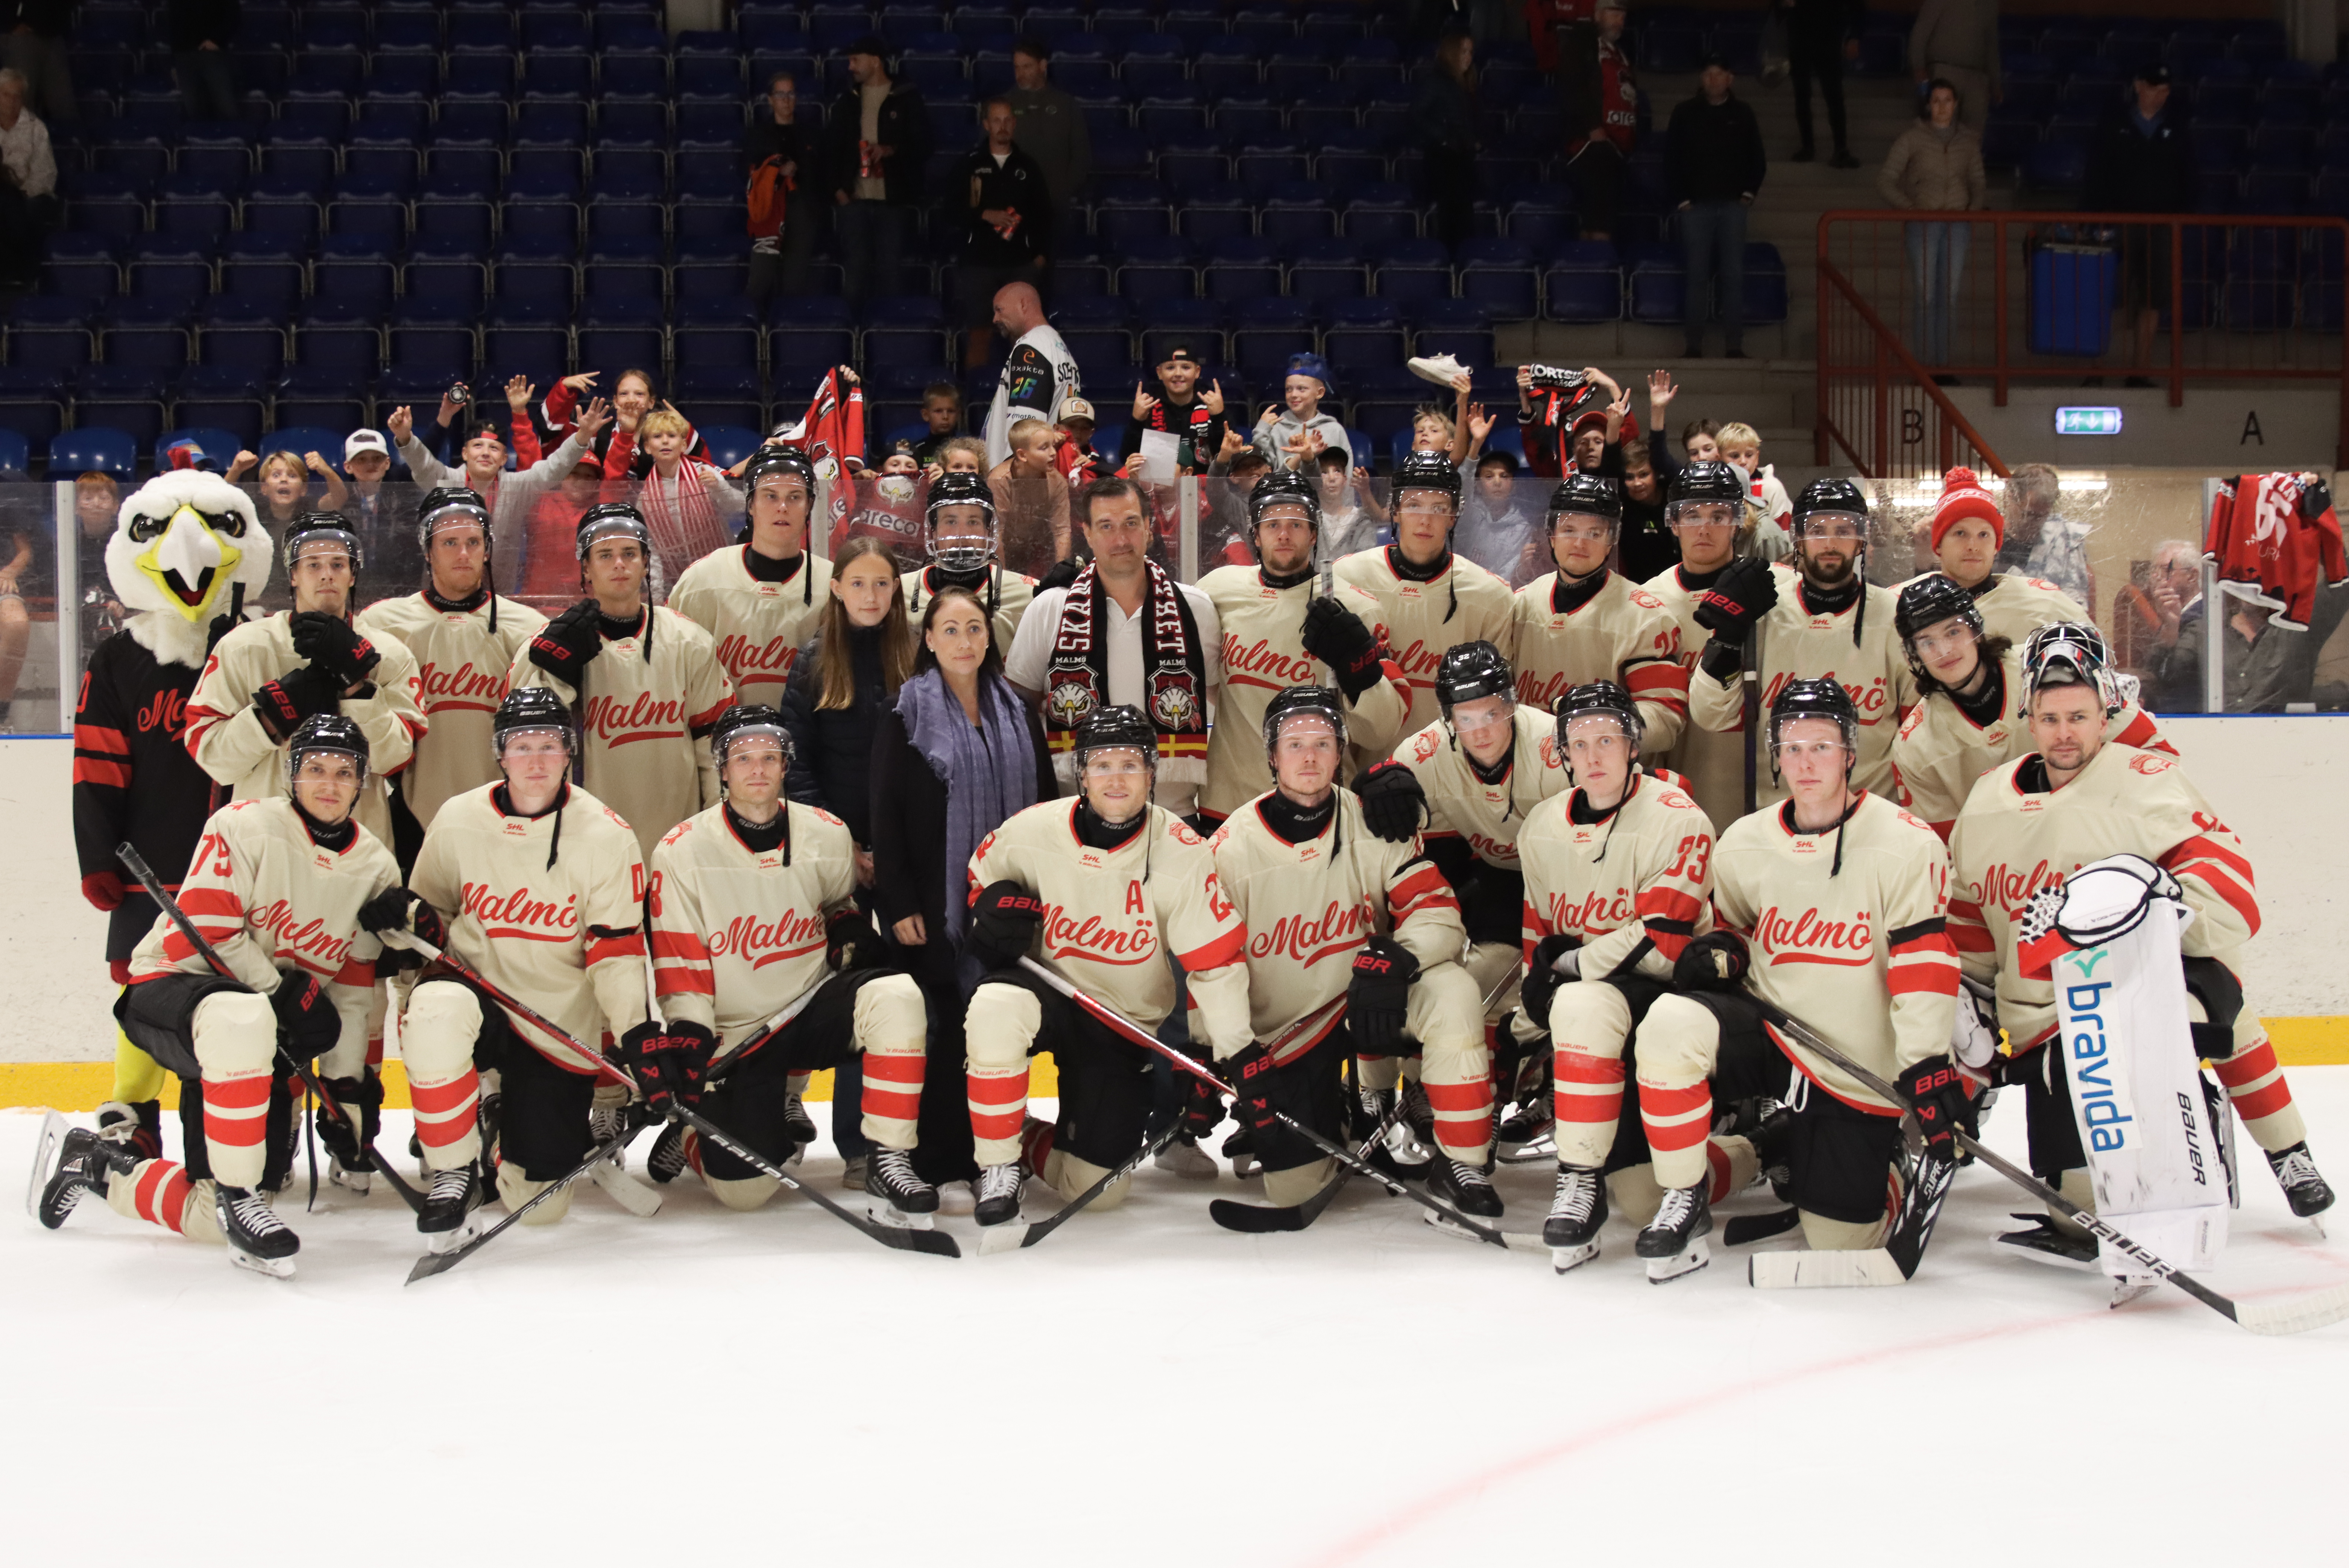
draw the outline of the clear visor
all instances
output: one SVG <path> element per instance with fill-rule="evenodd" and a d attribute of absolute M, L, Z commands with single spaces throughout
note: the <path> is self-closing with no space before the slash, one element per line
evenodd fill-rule
<path fill-rule="evenodd" d="M 368 778 L 368 764 L 367 757 L 341 747 L 312 745 L 289 753 L 286 765 L 289 783 L 299 781 L 305 760 L 313 757 L 344 759 L 355 769 L 357 782 L 363 786 Z"/>
<path fill-rule="evenodd" d="M 615 517 L 596 521 L 580 532 L 577 544 L 579 558 L 585 561 L 596 543 L 610 540 L 620 539 L 632 541 L 649 552 L 648 532 L 642 521 L 632 519 Z"/>
<path fill-rule="evenodd" d="M 355 535 L 345 531 L 321 530 L 304 533 L 289 542 L 286 548 L 286 562 L 289 569 L 305 558 L 316 554 L 330 554 L 342 556 L 356 569 L 360 559 L 358 542 Z"/>
<path fill-rule="evenodd" d="M 472 528 L 480 530 L 486 540 L 490 526 L 487 512 L 463 508 L 447 508 L 434 514 L 425 524 L 425 533 L 428 541 L 445 531 L 457 529 Z"/>
<path fill-rule="evenodd" d="M 721 767 L 734 759 L 738 749 L 747 745 L 773 748 L 780 753 L 780 759 L 788 764 L 790 750 L 789 742 L 784 732 L 779 727 L 761 725 L 740 727 L 728 732 L 716 758 Z"/>
<path fill-rule="evenodd" d="M 498 755 L 502 760 L 515 741 L 529 738 L 544 738 L 555 741 L 566 757 L 572 750 L 571 734 L 567 727 L 548 726 L 524 726 L 498 731 L 494 738 Z"/>

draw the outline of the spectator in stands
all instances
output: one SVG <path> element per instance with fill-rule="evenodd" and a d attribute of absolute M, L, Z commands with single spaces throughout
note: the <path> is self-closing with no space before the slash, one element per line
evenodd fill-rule
<path fill-rule="evenodd" d="M 1474 487 L 1454 533 L 1453 551 L 1506 580 L 1514 590 L 1539 575 L 1538 564 L 1542 557 L 1540 531 L 1517 497 L 1517 465 L 1514 457 L 1506 451 L 1493 451 L 1475 459 Z"/>
<path fill-rule="evenodd" d="M 408 586 L 422 580 L 425 568 L 424 552 L 415 531 L 417 493 L 410 490 L 388 489 L 385 482 L 392 462 L 388 443 L 379 431 L 364 428 L 350 434 L 345 443 L 343 470 L 349 480 L 344 511 L 360 542 L 365 564 L 360 574 L 370 589 L 366 597 L 375 598 L 391 591 L 388 585 Z"/>
<path fill-rule="evenodd" d="M 72 0 L 0 0 L 0 60 L 26 78 L 27 100 L 36 104 L 43 118 L 61 128 L 70 128 L 78 121 L 78 106 L 67 60 Z"/>
<path fill-rule="evenodd" d="M 1684 264 L 1685 356 L 1702 358 L 1705 329 L 1717 296 L 1726 358 L 1743 358 L 1743 265 L 1747 209 L 1756 198 L 1766 173 L 1766 153 L 1753 109 L 1733 96 L 1734 77 L 1722 54 L 1705 57 L 1701 91 L 1675 108 L 1670 123 L 1666 173 L 1679 214 Z"/>
<path fill-rule="evenodd" d="M 924 390 L 920 413 L 927 433 L 915 444 L 912 453 L 917 467 L 927 467 L 936 462 L 938 450 L 960 433 L 964 414 L 964 402 L 960 388 L 948 380 L 930 383 Z"/>
<path fill-rule="evenodd" d="M 1015 88 L 1003 97 L 1015 116 L 1017 146 L 1043 168 L 1054 207 L 1054 234 L 1069 232 L 1063 222 L 1069 207 L 1091 179 L 1092 160 L 1089 130 L 1078 103 L 1070 93 L 1048 85 L 1050 49 L 1045 40 L 1032 35 L 1021 37 L 1014 46 L 1012 59 Z"/>
<path fill-rule="evenodd" d="M 1185 473 L 1199 473 L 1222 448 L 1226 428 L 1225 400 L 1218 379 L 1203 391 L 1198 385 L 1202 364 L 1193 346 L 1179 342 L 1171 346 L 1155 370 L 1161 393 L 1153 397 L 1139 381 L 1118 459 L 1123 467 L 1140 452 L 1144 430 L 1169 431 L 1177 437 L 1176 469 Z"/>
<path fill-rule="evenodd" d="M 1920 105 L 1919 121 L 1897 138 L 1879 173 L 1877 188 L 1888 205 L 1905 210 L 1964 212 L 1986 206 L 1986 182 L 1978 132 L 1959 121 L 1963 97 L 1952 81 L 1931 80 Z M 1919 357 L 1929 367 L 1949 365 L 1951 307 L 1970 245 L 1971 225 L 1962 222 L 1928 222 L 1905 223 L 1905 240 L 1913 279 L 1911 335 Z M 1938 373 L 1933 379 L 1942 386 L 1956 385 L 1956 377 Z"/>
<path fill-rule="evenodd" d="M 174 75 L 181 95 L 185 116 L 191 120 L 233 120 L 239 117 L 238 98 L 229 53 L 241 26 L 240 0 L 166 0 L 165 15 Z"/>
<path fill-rule="evenodd" d="M 2159 651 L 2176 645 L 2184 616 L 2199 596 L 2202 551 L 2192 541 L 2174 539 L 2159 542 L 2151 559 L 2116 595 L 2111 617 L 2110 634 L 2116 665 L 2148 679 L 2147 707 L 2157 707 L 2150 687 L 2150 675 Z"/>
<path fill-rule="evenodd" d="M 1985 124 L 1988 106 L 2003 98 L 1998 56 L 1998 0 L 1921 0 L 1908 42 L 1908 65 L 1921 94 L 1929 94 L 1936 80 L 1950 83 L 1956 88 L 1961 121 L 1978 135 Z"/>
<path fill-rule="evenodd" d="M 1649 409 L 1648 438 L 1625 438 L 1602 463 L 1602 471 L 1612 470 L 1623 489 L 1623 518 L 1617 548 L 1620 571 L 1634 583 L 1644 583 L 1678 563 L 1682 558 L 1677 536 L 1665 521 L 1664 502 L 1680 465 L 1672 455 L 1667 431 L 1670 408 L 1679 389 L 1667 370 L 1652 370 L 1648 385 Z"/>
<path fill-rule="evenodd" d="M 926 473 L 932 482 L 946 474 L 966 472 L 983 476 L 987 472 L 986 445 L 977 438 L 963 436 L 949 438 L 937 448 L 933 463 L 925 467 Z"/>
<path fill-rule="evenodd" d="M 253 475 L 251 486 L 260 521 L 274 540 L 282 538 L 285 529 L 298 517 L 311 511 L 340 511 L 347 500 L 347 488 L 321 453 L 278 449 L 263 458 L 249 450 L 239 451 L 224 477 L 237 483 L 249 470 Z M 314 474 L 324 486 L 319 505 L 312 507 L 307 499 L 309 483 Z"/>
<path fill-rule="evenodd" d="M 1098 421 L 1092 404 L 1084 398 L 1072 397 L 1064 400 L 1054 423 L 1058 441 L 1054 460 L 1056 469 L 1074 490 L 1098 479 L 1108 477 L 1109 465 L 1093 446 Z"/>
<path fill-rule="evenodd" d="M 594 456 L 583 453 L 569 472 L 538 499 L 529 516 L 523 553 L 526 570 L 516 596 L 538 610 L 559 609 L 577 601 L 580 576 L 575 560 L 577 523 L 586 510 L 600 501 L 604 487 L 602 465 Z"/>
<path fill-rule="evenodd" d="M 13 732 L 11 708 L 30 641 L 31 621 L 22 595 L 28 587 L 36 593 L 54 593 L 55 588 L 35 573 L 34 534 L 10 526 L 0 526 L 0 734 Z"/>
<path fill-rule="evenodd" d="M 1762 462 L 1762 438 L 1754 428 L 1740 421 L 1720 427 L 1715 437 L 1720 459 L 1738 469 L 1748 484 L 1750 503 L 1760 511 L 1764 530 L 1774 527 L 1783 531 L 1789 525 L 1792 512 L 1791 498 L 1772 467 Z"/>
<path fill-rule="evenodd" d="M 870 34 L 851 45 L 846 55 L 851 85 L 835 103 L 826 122 L 831 149 L 831 181 L 847 298 L 857 301 L 901 291 L 902 264 L 921 201 L 931 138 L 926 108 L 916 86 L 894 81 L 887 64 L 887 45 Z"/>
<path fill-rule="evenodd" d="M 2156 60 L 2139 67 L 2128 94 L 2109 108 L 2095 136 L 2081 199 L 2081 211 L 2149 214 L 2188 212 L 2195 206 L 2194 167 L 2183 114 L 2173 109 L 2168 67 Z M 2120 310 L 2132 333 L 2132 366 L 2144 366 L 2150 359 L 2159 311 L 2170 299 L 2170 232 L 2165 225 L 2123 225 L 2119 264 Z M 2131 376 L 2126 385 L 2149 387 L 2155 384 L 2144 376 Z"/>
<path fill-rule="evenodd" d="M 1595 97 L 1586 103 L 1569 83 L 1569 132 L 1568 169 L 1578 193 L 1582 238 L 1610 241 L 1619 210 L 1628 159 L 1634 147 L 1637 132 L 1638 83 L 1632 64 L 1621 43 L 1626 19 L 1626 0 L 1599 0 L 1596 14 L 1598 49 Z"/>
<path fill-rule="evenodd" d="M 1009 455 L 1009 431 L 1022 419 L 1050 422 L 1067 397 L 1082 393 L 1076 362 L 1058 332 L 1047 322 L 1038 289 L 1023 280 L 1003 285 L 993 298 L 992 325 L 1010 344 L 983 432 L 989 466 L 1000 465 Z"/>
<path fill-rule="evenodd" d="M 1331 393 L 1328 365 L 1318 353 L 1305 352 L 1291 356 L 1287 365 L 1284 385 L 1284 407 L 1268 407 L 1256 424 L 1255 443 L 1271 464 L 1309 472 L 1323 450 L 1344 450 L 1352 463 L 1351 445 L 1340 422 L 1320 410 L 1320 402 Z"/>
<path fill-rule="evenodd" d="M 1477 84 L 1474 63 L 1475 41 L 1463 24 L 1446 31 L 1436 46 L 1433 58 L 1422 65 L 1413 100 L 1413 139 L 1421 150 L 1423 195 L 1436 205 L 1437 237 L 1449 248 L 1456 249 L 1471 233 L 1477 181 Z"/>
<path fill-rule="evenodd" d="M 611 401 L 612 420 L 590 442 L 591 452 L 600 462 L 608 453 L 612 441 L 622 433 L 635 433 L 642 418 L 658 408 L 676 413 L 674 406 L 659 397 L 652 373 L 632 366 L 619 373 Z M 588 372 L 565 377 L 552 387 L 539 412 L 551 434 L 560 440 L 573 431 L 573 417 L 581 397 L 592 394 L 599 373 Z M 507 384 L 509 405 L 516 409 L 515 449 L 525 463 L 535 460 L 523 443 L 527 418 L 523 413 L 531 389 L 524 377 L 515 377 Z M 689 433 L 686 453 L 698 461 L 710 461 L 706 442 L 697 430 Z M 642 479 L 650 461 L 643 448 L 637 447 L 631 471 L 626 477 Z M 513 403 L 517 387 L 521 388 L 523 403 Z"/>
<path fill-rule="evenodd" d="M 2063 517 L 2054 510 L 2061 493 L 2057 470 L 2046 464 L 2026 464 L 2016 469 L 2008 480 L 2005 512 L 2008 526 L 1996 567 L 1999 572 L 2017 572 L 2049 582 L 2093 613 L 2096 602 L 2087 549 L 2090 525 Z"/>
<path fill-rule="evenodd" d="M 1317 545 L 1318 563 L 1326 563 L 1339 557 L 1378 546 L 1385 519 L 1374 505 L 1368 469 L 1351 466 L 1348 453 L 1333 450 L 1323 452 L 1317 462 L 1321 519 Z M 1261 454 L 1250 449 L 1255 476 L 1269 470 Z"/>
<path fill-rule="evenodd" d="M 26 81 L 15 68 L 0 68 L 0 287 L 30 290 L 37 286 L 42 251 L 41 236 L 57 205 L 56 195 L 57 170 L 48 132 L 41 119 L 26 107 Z"/>
<path fill-rule="evenodd" d="M 652 539 L 659 582 L 674 585 L 691 563 L 729 545 L 746 510 L 745 497 L 717 467 L 687 455 L 693 428 L 681 414 L 665 406 L 644 416 L 636 431 L 616 433 L 605 454 L 603 475 L 607 482 L 626 478 L 635 469 L 639 442 L 647 459 L 636 500 Z"/>
<path fill-rule="evenodd" d="M 796 78 L 787 70 L 772 74 L 767 91 L 767 117 L 754 119 L 746 135 L 744 149 L 746 181 L 751 201 L 753 235 L 748 280 L 749 294 L 762 309 L 777 292 L 792 297 L 809 294 L 811 261 L 823 204 L 815 198 L 822 152 L 815 137 L 797 124 Z"/>
<path fill-rule="evenodd" d="M 1829 166 L 1842 170 L 1860 167 L 1849 149 L 1842 76 L 1845 60 L 1857 61 L 1860 33 L 1865 19 L 1865 0 L 1773 0 L 1773 8 L 1784 14 L 1799 142 L 1791 160 L 1807 162 L 1816 158 L 1810 94 L 1815 77 L 1826 105 L 1833 148 Z"/>
<path fill-rule="evenodd" d="M 956 282 L 965 330 L 964 366 L 974 370 L 987 364 L 991 346 L 995 295 L 1011 284 L 1025 284 L 1041 292 L 1054 231 L 1054 201 L 1041 163 L 1015 144 L 1016 116 L 1008 99 L 998 97 L 982 105 L 983 139 L 957 173 L 965 222 Z"/>
<path fill-rule="evenodd" d="M 1060 434 L 1051 422 L 1024 419 L 1011 428 L 1009 455 L 987 473 L 988 481 L 995 498 L 999 527 L 1001 562 L 1007 571 L 1040 577 L 1056 562 L 1071 558 L 1070 489 L 1055 466 Z"/>
<path fill-rule="evenodd" d="M 1682 430 L 1682 438 L 1686 461 L 1708 461 L 1722 460 L 1716 438 L 1719 428 L 1713 420 L 1701 418 L 1690 422 Z"/>
<path fill-rule="evenodd" d="M 450 468 L 430 454 L 414 436 L 412 410 L 402 405 L 387 418 L 386 428 L 418 485 L 427 490 L 445 485 L 464 485 L 481 495 L 492 517 L 492 579 L 517 583 L 528 582 L 526 547 L 533 542 L 530 526 L 539 500 L 585 459 L 596 435 L 609 420 L 609 407 L 598 397 L 579 410 L 574 431 L 550 454 L 528 468 L 506 473 L 507 443 L 494 424 L 484 421 L 471 425 L 459 449 L 462 468 Z M 580 580 L 571 540 L 565 539 L 561 551 L 574 585 Z"/>

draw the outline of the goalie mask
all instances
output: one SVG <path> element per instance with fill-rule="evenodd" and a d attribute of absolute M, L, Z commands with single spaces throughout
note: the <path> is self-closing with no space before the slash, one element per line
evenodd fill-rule
<path fill-rule="evenodd" d="M 982 477 L 966 473 L 944 474 L 934 485 L 924 514 L 928 554 L 942 576 L 954 583 L 975 583 L 993 567 L 999 557 L 998 519 L 991 489 Z"/>
<path fill-rule="evenodd" d="M 2041 689 L 2074 685 L 2086 686 L 2095 690 L 2107 719 L 2118 715 L 2124 707 L 2126 695 L 2111 665 L 2111 652 L 2101 632 L 2093 625 L 2075 623 L 2057 623 L 2035 628 L 2025 641 L 2023 661 L 2024 710 Z"/>
<path fill-rule="evenodd" d="M 211 624 L 216 617 L 235 616 L 267 588 L 274 553 L 250 497 L 218 475 L 185 468 L 160 474 L 124 500 L 105 552 L 109 583 L 118 600 L 133 613 L 126 628 L 160 661 L 201 669 L 209 645 Z"/>

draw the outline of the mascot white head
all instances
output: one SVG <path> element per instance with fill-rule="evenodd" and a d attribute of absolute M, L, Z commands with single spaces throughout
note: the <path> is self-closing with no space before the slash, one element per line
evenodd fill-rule
<path fill-rule="evenodd" d="M 125 500 L 105 555 L 113 593 L 133 613 L 125 629 L 160 662 L 202 668 L 219 622 L 222 633 L 241 619 L 245 603 L 258 598 L 271 578 L 273 546 L 248 496 L 221 476 L 188 468 L 160 474 Z"/>

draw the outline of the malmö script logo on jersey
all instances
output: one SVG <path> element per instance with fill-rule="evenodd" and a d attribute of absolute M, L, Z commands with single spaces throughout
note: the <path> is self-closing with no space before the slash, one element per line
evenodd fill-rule
<path fill-rule="evenodd" d="M 1547 894 L 1548 928 L 1557 934 L 1579 934 L 1588 936 L 1603 935 L 1629 924 L 1639 918 L 1630 889 L 1618 887 L 1609 892 L 1590 891 L 1578 901 L 1558 892 Z"/>
<path fill-rule="evenodd" d="M 558 943 L 574 940 L 580 933 L 577 908 L 578 895 L 574 892 L 560 897 L 536 894 L 526 886 L 502 892 L 470 881 L 462 885 L 461 908 L 481 924 L 486 935 Z"/>
<path fill-rule="evenodd" d="M 1986 867 L 1981 878 L 1969 885 L 1970 900 L 1981 908 L 1998 907 L 2013 915 L 2021 911 L 2039 890 L 2063 882 L 2063 873 L 2054 872 L 2044 858 L 2025 871 L 2000 861 Z"/>
<path fill-rule="evenodd" d="M 419 672 L 425 711 L 429 715 L 450 709 L 468 709 L 493 713 L 508 692 L 507 671 L 502 666 L 488 670 L 478 669 L 470 658 L 456 668 L 445 671 L 434 662 L 425 662 Z"/>
<path fill-rule="evenodd" d="M 738 633 L 730 634 L 719 641 L 715 651 L 720 665 L 739 680 L 750 676 L 771 676 L 776 682 L 786 680 L 797 655 L 798 645 L 788 637 L 779 635 L 755 645 L 746 636 Z"/>
<path fill-rule="evenodd" d="M 655 738 L 680 738 L 685 734 L 682 699 L 657 700 L 649 693 L 639 693 L 628 703 L 611 696 L 591 696 L 585 707 L 585 728 L 609 748 Z"/>
<path fill-rule="evenodd" d="M 1268 931 L 1259 930 L 1250 936 L 1247 949 L 1250 958 L 1285 957 L 1307 968 L 1327 957 L 1350 954 L 1361 947 L 1371 919 L 1370 908 L 1363 904 L 1342 905 L 1332 899 L 1319 916 L 1294 914 L 1280 917 Z"/>
<path fill-rule="evenodd" d="M 1880 674 L 1859 685 L 1850 684 L 1831 670 L 1816 678 L 1833 679 L 1843 685 L 1857 710 L 1862 725 L 1880 722 L 1889 706 L 1886 677 Z M 1771 676 L 1761 700 L 1761 707 L 1766 714 L 1785 687 L 1795 680 L 1813 678 L 1792 671 L 1779 671 Z"/>
<path fill-rule="evenodd" d="M 1127 965 L 1154 961 L 1158 954 L 1154 920 L 1146 914 L 1133 917 L 1130 924 L 1114 923 L 1095 913 L 1076 919 L 1063 905 L 1053 904 L 1047 907 L 1043 928 L 1047 955 L 1053 958 L 1077 957 L 1105 965 Z"/>
<path fill-rule="evenodd" d="M 1818 964 L 1837 966 L 1863 966 L 1872 962 L 1874 939 L 1870 918 L 1864 910 L 1849 916 L 1830 918 L 1813 907 L 1791 914 L 1775 904 L 1764 910 L 1755 923 L 1754 935 L 1757 944 L 1771 955 L 1770 964 Z"/>
<path fill-rule="evenodd" d="M 754 969 L 825 948 L 825 924 L 821 916 L 792 912 L 771 921 L 761 921 L 750 916 L 737 916 L 723 927 L 709 934 L 706 945 L 712 960 L 731 955 L 746 960 Z"/>
<path fill-rule="evenodd" d="M 173 739 L 184 738 L 188 709 L 186 695 L 174 687 L 157 691 L 151 699 L 137 710 L 135 726 L 140 733 L 153 733 L 159 730 Z"/>
<path fill-rule="evenodd" d="M 270 935 L 279 952 L 324 961 L 322 972 L 338 971 L 348 956 L 348 937 L 334 935 L 317 917 L 298 921 L 288 901 L 282 898 L 254 912 L 248 923 L 252 930 Z M 305 968 L 321 968 L 321 965 L 305 965 Z"/>
<path fill-rule="evenodd" d="M 1257 676 L 1281 686 L 1313 683 L 1316 679 L 1313 659 L 1302 654 L 1289 655 L 1272 648 L 1264 637 L 1244 645 L 1236 634 L 1226 630 L 1223 639 L 1225 669 L 1233 676 Z"/>

